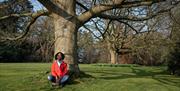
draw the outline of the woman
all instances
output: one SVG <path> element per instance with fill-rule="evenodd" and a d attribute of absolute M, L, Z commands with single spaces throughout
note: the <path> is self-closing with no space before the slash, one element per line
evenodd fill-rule
<path fill-rule="evenodd" d="M 62 52 L 58 52 L 55 56 L 55 60 L 52 65 L 51 70 L 51 74 L 52 75 L 48 76 L 48 78 L 52 83 L 52 85 L 62 85 L 62 88 L 64 86 L 67 81 L 69 77 L 67 67 L 67 65 L 64 61 L 65 56 L 64 55 Z"/>

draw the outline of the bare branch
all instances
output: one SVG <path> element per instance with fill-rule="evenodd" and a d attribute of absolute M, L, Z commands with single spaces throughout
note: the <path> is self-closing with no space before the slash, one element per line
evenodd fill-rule
<path fill-rule="evenodd" d="M 76 4 L 80 6 L 87 11 L 89 10 L 87 7 L 80 3 L 81 2 L 76 1 Z"/>
<path fill-rule="evenodd" d="M 79 16 L 78 15 L 78 20 L 82 22 L 83 24 L 87 22 L 90 18 L 99 16 L 100 14 L 101 13 L 105 11 L 111 10 L 112 9 L 121 8 L 136 7 L 147 5 L 153 5 L 151 4 L 162 2 L 166 0 L 145 0 L 130 2 L 124 2 L 124 0 L 119 0 L 119 1 L 118 3 L 110 4 L 104 4 L 98 5 L 94 7 L 93 7 L 88 11 Z"/>
<path fill-rule="evenodd" d="M 95 36 L 97 35 L 93 33 L 91 29 L 88 28 L 84 25 L 83 27 L 88 30 L 91 34 L 93 34 L 94 37 L 100 40 L 101 40 L 100 36 Z"/>
<path fill-rule="evenodd" d="M 100 32 L 101 35 L 103 35 L 103 33 L 99 28 L 97 24 L 93 19 L 92 21 L 95 25 L 96 29 Z"/>
<path fill-rule="evenodd" d="M 126 25 L 132 29 L 132 30 L 136 32 L 137 35 L 138 33 L 138 31 L 128 23 L 120 20 L 117 20 L 117 21 Z"/>
<path fill-rule="evenodd" d="M 25 29 L 25 30 L 24 34 L 21 35 L 17 37 L 13 38 L 7 37 L 8 38 L 4 38 L 0 41 L 8 41 L 6 40 L 12 41 L 17 40 L 23 38 L 27 35 L 30 30 L 31 25 L 41 16 L 47 15 L 50 13 L 46 12 L 39 12 L 32 14 L 32 17 L 31 15 L 32 19 L 27 25 Z"/>
<path fill-rule="evenodd" d="M 110 15 L 102 14 L 99 15 L 100 18 L 108 19 L 115 20 L 122 20 L 135 21 L 143 21 L 151 19 L 161 14 L 166 13 L 170 11 L 171 11 L 172 7 L 170 9 L 162 10 L 161 10 L 155 14 L 153 14 L 149 16 L 140 18 L 136 17 L 123 17 Z"/>
<path fill-rule="evenodd" d="M 26 13 L 22 14 L 11 14 L 6 16 L 0 17 L 0 20 L 2 20 L 12 17 L 23 17 L 32 16 L 33 13 Z"/>
<path fill-rule="evenodd" d="M 180 25 L 180 22 L 176 19 L 172 13 L 173 12 L 169 12 L 170 17 L 176 24 Z"/>
<path fill-rule="evenodd" d="M 106 37 L 105 36 L 105 34 L 108 33 L 109 34 L 108 30 L 111 22 L 113 21 L 111 20 L 107 23 L 105 31 L 102 36 Z"/>
<path fill-rule="evenodd" d="M 149 6 L 155 3 L 163 2 L 167 0 L 142 0 L 140 1 L 135 1 L 127 2 L 123 2 L 121 7 L 124 8 L 136 7 L 143 6 Z"/>
<path fill-rule="evenodd" d="M 109 30 L 109 26 L 112 21 L 113 20 L 108 21 L 107 26 L 106 24 L 106 28 L 104 28 L 102 27 L 104 31 L 103 33 L 101 30 L 97 27 L 101 25 L 97 24 L 97 22 L 96 22 L 93 20 L 92 20 L 95 25 L 96 28 L 99 32 L 103 38 L 104 40 L 105 38 L 105 34 L 108 33 L 109 35 L 108 28 Z"/>

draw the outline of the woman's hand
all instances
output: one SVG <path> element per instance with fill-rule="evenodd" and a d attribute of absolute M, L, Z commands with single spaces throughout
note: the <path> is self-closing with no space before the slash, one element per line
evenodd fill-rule
<path fill-rule="evenodd" d="M 60 77 L 56 76 L 56 83 L 59 83 L 59 78 Z"/>
<path fill-rule="evenodd" d="M 56 83 L 60 83 L 59 82 L 61 79 L 61 77 L 57 76 L 56 77 Z"/>

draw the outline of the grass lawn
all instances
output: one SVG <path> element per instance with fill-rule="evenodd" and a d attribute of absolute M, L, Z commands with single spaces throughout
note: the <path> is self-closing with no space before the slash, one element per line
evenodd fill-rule
<path fill-rule="evenodd" d="M 70 84 L 65 86 L 64 88 L 52 88 L 47 80 L 47 76 L 49 75 L 45 73 L 50 70 L 50 68 L 51 64 L 45 63 L 0 63 L 0 91 L 53 91 L 106 91 L 180 91 L 180 77 L 172 76 L 167 74 L 166 69 L 166 67 L 148 67 L 144 66 L 128 65 L 106 65 L 90 64 L 92 65 L 82 64 L 80 65 L 80 69 L 86 73 L 80 77 L 82 78 L 77 79 Z"/>

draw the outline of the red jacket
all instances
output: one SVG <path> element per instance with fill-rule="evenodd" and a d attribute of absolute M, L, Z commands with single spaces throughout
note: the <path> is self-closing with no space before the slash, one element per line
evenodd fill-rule
<path fill-rule="evenodd" d="M 57 61 L 55 60 L 52 65 L 51 70 L 51 74 L 56 77 L 56 76 L 61 77 L 62 77 L 67 74 L 68 70 L 67 69 L 67 65 L 63 60 L 59 68 Z"/>

